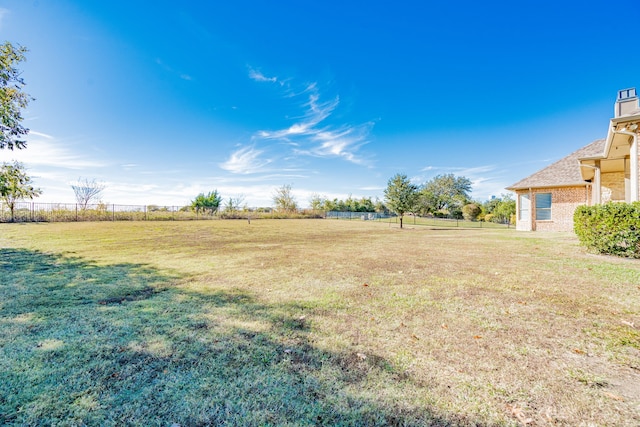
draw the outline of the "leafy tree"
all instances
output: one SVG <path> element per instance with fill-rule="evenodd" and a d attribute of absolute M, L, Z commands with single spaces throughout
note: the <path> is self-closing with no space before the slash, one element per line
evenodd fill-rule
<path fill-rule="evenodd" d="M 313 194 L 310 200 L 310 205 L 313 210 L 335 211 L 344 212 L 373 212 L 377 209 L 370 197 L 363 197 L 359 199 L 354 199 L 351 195 L 345 200 L 340 200 L 336 198 L 329 200 L 316 194 Z"/>
<path fill-rule="evenodd" d="M 32 186 L 31 178 L 27 175 L 23 165 L 17 162 L 13 162 L 13 164 L 7 163 L 3 163 L 0 167 L 0 199 L 4 201 L 9 207 L 11 214 L 11 221 L 13 222 L 15 218 L 15 203 L 20 200 L 25 198 L 32 199 L 39 196 L 42 193 L 41 190 Z"/>
<path fill-rule="evenodd" d="M 470 203 L 463 206 L 462 211 L 463 218 L 468 221 L 475 221 L 478 217 L 482 211 L 481 207 L 474 203 Z"/>
<path fill-rule="evenodd" d="M 318 211 L 323 210 L 326 199 L 316 193 L 313 193 L 309 201 L 310 203 L 310 208 L 315 211 Z"/>
<path fill-rule="evenodd" d="M 297 203 L 292 193 L 292 189 L 291 185 L 284 185 L 278 188 L 273 195 L 273 200 L 276 210 L 286 212 L 293 212 L 297 210 Z"/>
<path fill-rule="evenodd" d="M 376 200 L 374 204 L 374 208 L 375 212 L 382 213 L 387 213 L 388 211 L 388 209 L 384 202 L 376 198 Z"/>
<path fill-rule="evenodd" d="M 88 204 L 93 200 L 98 200 L 106 186 L 104 183 L 99 183 L 94 179 L 90 180 L 87 178 L 79 178 L 77 182 L 70 184 L 73 190 L 78 204 L 82 210 L 85 210 Z"/>
<path fill-rule="evenodd" d="M 516 210 L 516 202 L 510 194 L 502 194 L 500 198 L 495 197 L 485 202 L 483 207 L 491 222 L 502 223 L 513 223 L 512 217 L 515 216 Z"/>
<path fill-rule="evenodd" d="M 387 187 L 384 192 L 388 207 L 400 217 L 400 229 L 403 225 L 403 215 L 407 212 L 413 212 L 416 206 L 418 191 L 418 186 L 410 182 L 410 181 L 406 175 L 398 173 L 390 179 L 389 179 Z"/>
<path fill-rule="evenodd" d="M 0 46 L 0 149 L 8 148 L 10 150 L 16 148 L 21 149 L 26 147 L 26 142 L 21 138 L 29 133 L 29 129 L 25 128 L 21 123 L 23 119 L 21 112 L 33 98 L 21 90 L 25 84 L 21 77 L 21 72 L 16 66 L 21 62 L 25 61 L 25 54 L 28 50 L 21 46 L 14 47 L 10 42 L 6 42 Z"/>
<path fill-rule="evenodd" d="M 197 212 L 195 213 L 202 212 L 212 215 L 218 210 L 221 203 L 222 199 L 217 190 L 215 190 L 205 195 L 204 193 L 200 193 L 191 203 L 191 208 Z"/>
<path fill-rule="evenodd" d="M 457 177 L 453 174 L 447 174 L 443 175 L 439 175 L 424 184 L 420 192 L 420 213 L 435 213 L 441 211 L 445 211 L 454 216 L 461 216 L 462 212 L 462 207 L 470 201 L 470 194 L 472 187 L 470 179 L 463 177 Z"/>
<path fill-rule="evenodd" d="M 358 212 L 375 212 L 375 205 L 371 199 L 370 197 L 364 198 L 366 197 L 362 197 L 358 202 L 359 204 L 358 208 L 359 208 Z"/>

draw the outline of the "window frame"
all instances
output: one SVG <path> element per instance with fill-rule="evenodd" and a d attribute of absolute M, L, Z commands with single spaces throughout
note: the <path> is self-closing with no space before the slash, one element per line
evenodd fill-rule
<path fill-rule="evenodd" d="M 552 221 L 553 193 L 549 192 L 543 192 L 535 194 L 535 216 L 536 221 Z M 543 200 L 543 196 L 548 198 L 548 203 L 547 200 Z"/>
<path fill-rule="evenodd" d="M 529 221 L 531 218 L 531 200 L 529 194 L 519 194 L 518 213 L 518 221 Z M 522 215 L 526 212 L 526 217 Z M 522 202 L 526 199 L 526 203 Z"/>

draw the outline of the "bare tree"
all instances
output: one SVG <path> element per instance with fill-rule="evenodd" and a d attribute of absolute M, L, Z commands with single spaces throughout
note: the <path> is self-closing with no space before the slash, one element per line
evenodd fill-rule
<path fill-rule="evenodd" d="M 104 183 L 98 182 L 94 179 L 90 180 L 87 178 L 79 178 L 77 182 L 70 184 L 75 194 L 76 200 L 82 209 L 85 210 L 88 204 L 93 200 L 99 199 L 99 198 L 106 186 Z"/>
<path fill-rule="evenodd" d="M 276 210 L 284 212 L 292 212 L 296 211 L 297 207 L 297 203 L 292 193 L 292 189 L 291 185 L 284 185 L 278 188 L 273 195 L 273 199 L 275 206 Z"/>
<path fill-rule="evenodd" d="M 245 197 L 242 195 L 238 195 L 234 197 L 229 197 L 225 206 L 225 212 L 230 213 L 235 213 L 246 208 L 246 205 L 244 205 Z"/>

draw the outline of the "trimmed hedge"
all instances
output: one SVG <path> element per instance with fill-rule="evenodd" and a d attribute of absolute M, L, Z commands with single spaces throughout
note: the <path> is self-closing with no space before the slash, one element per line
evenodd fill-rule
<path fill-rule="evenodd" d="M 594 206 L 579 206 L 574 213 L 574 230 L 581 243 L 589 249 L 601 254 L 606 254 L 634 258 L 640 258 L 640 202 L 629 203 L 621 203 L 613 202 Z"/>

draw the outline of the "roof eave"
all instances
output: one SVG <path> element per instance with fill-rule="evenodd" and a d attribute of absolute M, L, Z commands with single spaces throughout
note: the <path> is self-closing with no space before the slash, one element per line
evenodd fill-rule
<path fill-rule="evenodd" d="M 615 117 L 610 120 L 610 125 L 608 130 L 607 135 L 604 152 L 605 159 L 608 155 L 612 145 L 614 136 L 615 135 L 613 130 L 615 129 L 616 125 L 625 122 L 637 120 L 640 120 L 640 113 L 633 115 L 629 116 Z"/>
<path fill-rule="evenodd" d="M 511 191 L 525 190 L 532 189 L 546 189 L 557 188 L 580 187 L 585 187 L 590 183 L 583 181 L 579 183 L 556 184 L 554 185 L 540 185 L 518 186 L 513 186 L 507 187 L 504 189 Z"/>

